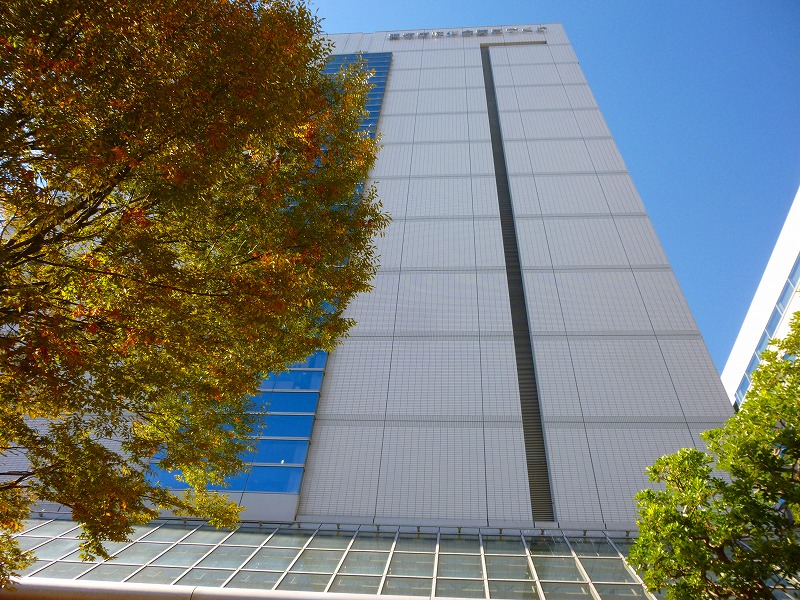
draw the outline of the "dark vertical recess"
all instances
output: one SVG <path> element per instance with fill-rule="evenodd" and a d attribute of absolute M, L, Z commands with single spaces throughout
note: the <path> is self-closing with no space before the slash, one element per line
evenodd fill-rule
<path fill-rule="evenodd" d="M 555 521 L 554 513 L 534 361 L 518 246 L 505 157 L 502 140 L 499 113 L 493 77 L 489 47 L 485 46 L 481 48 L 482 63 L 497 192 L 509 295 L 521 407 L 532 513 L 535 521 Z"/>

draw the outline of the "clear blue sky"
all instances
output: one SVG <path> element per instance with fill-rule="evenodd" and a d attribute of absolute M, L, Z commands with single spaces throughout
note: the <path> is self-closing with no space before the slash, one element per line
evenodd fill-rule
<path fill-rule="evenodd" d="M 444 0 L 369 1 L 365 0 L 311 0 L 329 33 L 467 26 L 562 22 L 650 215 L 719 370 L 723 367 L 800 182 L 800 0 L 659 1 L 639 0 L 597 2 L 508 0 L 500 3 Z"/>

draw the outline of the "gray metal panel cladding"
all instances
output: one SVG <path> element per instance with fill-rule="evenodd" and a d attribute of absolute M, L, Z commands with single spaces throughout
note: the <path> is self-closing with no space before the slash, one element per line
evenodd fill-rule
<path fill-rule="evenodd" d="M 481 46 L 481 55 L 498 200 L 512 323 L 526 455 L 532 514 L 536 521 L 551 521 L 555 520 L 539 398 L 533 354 L 516 231 L 500 123 L 500 119 L 492 69 L 489 46 Z"/>

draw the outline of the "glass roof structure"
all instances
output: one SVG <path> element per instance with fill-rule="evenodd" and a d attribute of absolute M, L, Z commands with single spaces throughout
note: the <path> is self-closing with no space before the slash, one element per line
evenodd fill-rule
<path fill-rule="evenodd" d="M 472 598 L 518 600 L 653 598 L 624 559 L 633 540 L 620 531 L 618 537 L 599 532 L 463 530 L 445 528 L 312 525 L 245 524 L 234 531 L 211 528 L 200 521 L 162 520 L 136 528 L 130 542 L 107 544 L 113 560 L 82 563 L 78 556 L 80 527 L 70 520 L 33 519 L 17 538 L 23 548 L 36 551 L 37 561 L 22 574 L 23 578 L 41 578 L 265 590 L 413 596 L 433 598 Z"/>

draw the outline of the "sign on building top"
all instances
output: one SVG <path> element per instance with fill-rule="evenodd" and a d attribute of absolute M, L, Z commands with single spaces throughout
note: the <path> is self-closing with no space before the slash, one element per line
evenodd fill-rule
<path fill-rule="evenodd" d="M 514 34 L 520 32 L 527 33 L 531 33 L 535 31 L 539 33 L 546 33 L 547 27 L 543 25 L 538 26 L 486 28 L 473 29 L 424 31 L 414 32 L 393 32 L 388 35 L 390 40 L 411 39 L 419 39 L 453 37 L 462 37 L 483 36 L 509 34 Z"/>

